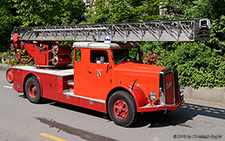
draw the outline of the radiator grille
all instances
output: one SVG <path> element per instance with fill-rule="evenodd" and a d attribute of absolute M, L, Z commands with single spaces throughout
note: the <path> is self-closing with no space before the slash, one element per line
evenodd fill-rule
<path fill-rule="evenodd" d="M 173 69 L 167 69 L 166 71 L 165 69 L 163 73 L 161 73 L 160 82 L 160 86 L 162 90 L 164 97 L 165 98 L 161 99 L 161 102 L 168 105 L 172 105 L 177 104 L 180 100 L 179 88 L 178 81 L 178 74 L 177 72 L 172 70 Z"/>
<path fill-rule="evenodd" d="M 165 75 L 165 88 L 166 100 L 166 104 L 174 104 L 174 100 L 173 87 L 173 74 L 171 73 L 169 73 Z"/>

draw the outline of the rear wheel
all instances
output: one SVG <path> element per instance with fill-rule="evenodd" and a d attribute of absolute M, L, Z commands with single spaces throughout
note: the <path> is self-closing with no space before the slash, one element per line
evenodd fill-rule
<path fill-rule="evenodd" d="M 122 91 L 118 91 L 114 93 L 113 93 L 111 97 L 109 98 L 108 107 L 108 112 L 110 117 L 114 122 L 115 124 L 123 126 L 127 126 L 126 127 L 131 125 L 136 121 L 137 117 L 137 113 L 136 106 L 135 102 L 133 98 L 128 92 Z"/>
<path fill-rule="evenodd" d="M 12 69 L 8 69 L 6 72 L 6 79 L 9 83 L 13 83 L 14 79 L 14 74 Z"/>
<path fill-rule="evenodd" d="M 26 81 L 25 88 L 26 95 L 28 99 L 31 103 L 36 103 L 40 102 L 41 98 L 41 90 L 40 85 L 38 79 L 34 76 L 31 77 L 27 79 L 29 80 Z"/>

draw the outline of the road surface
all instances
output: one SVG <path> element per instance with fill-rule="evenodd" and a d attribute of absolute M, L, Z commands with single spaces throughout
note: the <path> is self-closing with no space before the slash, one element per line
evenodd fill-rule
<path fill-rule="evenodd" d="M 60 141 L 94 140 L 99 141 L 105 140 L 136 141 L 146 141 L 144 140 L 152 141 L 170 141 L 193 140 L 211 140 L 220 141 L 225 140 L 225 105 L 219 105 L 215 103 L 211 103 L 187 99 L 185 104 L 178 110 L 170 113 L 164 116 L 160 113 L 151 113 L 140 115 L 138 122 L 134 127 L 126 128 L 115 125 L 108 117 L 108 116 L 101 113 L 65 104 L 52 101 L 46 101 L 40 104 L 31 104 L 23 95 L 23 93 L 19 93 L 13 90 L 11 85 L 5 79 L 5 72 L 0 70 L 0 140 L 3 141 Z"/>

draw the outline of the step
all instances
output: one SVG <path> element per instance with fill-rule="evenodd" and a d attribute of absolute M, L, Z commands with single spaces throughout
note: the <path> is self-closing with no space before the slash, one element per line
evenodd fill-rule
<path fill-rule="evenodd" d="M 68 90 L 63 90 L 63 94 L 68 95 L 74 95 L 74 90 L 70 89 L 66 89 Z"/>
<path fill-rule="evenodd" d="M 72 80 L 68 80 L 68 85 L 73 87 L 74 85 L 74 81 Z"/>

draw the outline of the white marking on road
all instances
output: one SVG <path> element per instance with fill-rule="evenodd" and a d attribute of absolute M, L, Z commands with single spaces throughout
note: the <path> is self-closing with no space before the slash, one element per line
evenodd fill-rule
<path fill-rule="evenodd" d="M 10 89 L 14 88 L 13 87 L 4 85 L 3 87 Z"/>

